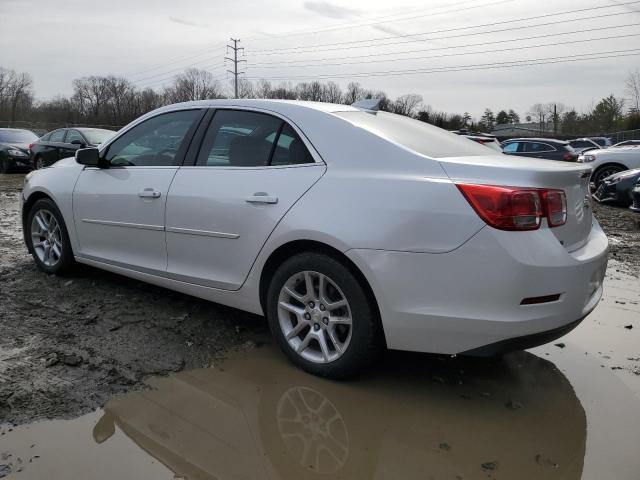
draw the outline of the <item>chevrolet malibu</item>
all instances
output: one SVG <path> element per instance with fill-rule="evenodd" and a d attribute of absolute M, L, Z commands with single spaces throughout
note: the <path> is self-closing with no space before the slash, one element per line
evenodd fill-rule
<path fill-rule="evenodd" d="M 609 243 L 592 214 L 588 187 L 591 170 L 582 165 L 492 154 L 486 147 L 422 122 L 381 111 L 370 101 L 351 106 L 276 100 L 218 100 L 185 103 L 164 107 L 137 119 L 98 148 L 80 149 L 75 156 L 27 175 L 22 196 L 22 220 L 27 247 L 41 271 L 63 275 L 78 262 L 265 316 L 277 342 L 291 361 L 311 373 L 336 379 L 354 375 L 370 364 L 384 348 L 451 354 L 484 355 L 538 345 L 552 340 L 572 329 L 594 309 L 601 296 Z"/>

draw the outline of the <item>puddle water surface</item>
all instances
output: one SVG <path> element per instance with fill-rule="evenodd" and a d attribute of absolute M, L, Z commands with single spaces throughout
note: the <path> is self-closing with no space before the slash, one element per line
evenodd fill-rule
<path fill-rule="evenodd" d="M 48 421 L 14 428 L 2 427 L 0 438 L 1 463 L 19 479 L 105 478 L 274 479 L 351 479 L 476 478 L 533 479 L 554 478 L 633 479 L 640 473 L 640 409 L 636 396 L 607 368 L 601 368 L 597 360 L 568 344 L 563 350 L 552 346 L 490 360 L 440 357 L 396 352 L 389 353 L 376 371 L 356 381 L 336 382 L 316 378 L 294 369 L 272 345 L 236 354 L 219 366 L 150 379 L 151 389 L 114 398 L 102 410 L 71 421 Z"/>

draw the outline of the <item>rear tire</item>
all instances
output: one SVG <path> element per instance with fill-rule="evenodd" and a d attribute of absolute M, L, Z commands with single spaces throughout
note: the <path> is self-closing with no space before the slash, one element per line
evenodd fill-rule
<path fill-rule="evenodd" d="M 10 172 L 10 168 L 7 160 L 6 159 L 2 159 L 1 161 L 0 159 L 0 173 L 5 174 L 9 173 Z"/>
<path fill-rule="evenodd" d="M 27 241 L 37 267 L 44 272 L 51 274 L 63 275 L 68 273 L 76 266 L 67 229 L 60 211 L 52 200 L 43 198 L 35 202 L 29 212 L 25 226 Z"/>
<path fill-rule="evenodd" d="M 273 335 L 285 355 L 297 366 L 314 375 L 336 379 L 343 379 L 357 375 L 372 364 L 383 349 L 383 336 L 377 308 L 361 282 L 343 262 L 329 255 L 317 252 L 304 252 L 289 258 L 277 269 L 271 281 L 267 294 L 267 318 Z"/>

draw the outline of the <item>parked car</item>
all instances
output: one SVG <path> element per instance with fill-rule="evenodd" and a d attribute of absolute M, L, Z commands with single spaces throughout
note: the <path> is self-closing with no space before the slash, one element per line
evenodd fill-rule
<path fill-rule="evenodd" d="M 640 146 L 630 146 L 626 147 L 622 147 L 594 150 L 580 155 L 578 159 L 578 163 L 591 165 L 592 169 L 591 181 L 596 189 L 598 188 L 604 179 L 614 174 L 631 169 L 640 168 Z"/>
<path fill-rule="evenodd" d="M 92 146 L 97 146 L 112 136 L 114 131 L 105 129 L 91 128 L 61 128 L 48 133 L 36 141 L 32 143 L 29 147 L 31 163 L 34 169 L 40 169 L 51 165 L 59 160 L 73 155 L 77 149 Z"/>
<path fill-rule="evenodd" d="M 607 137 L 590 137 L 588 138 L 592 140 L 596 143 L 602 148 L 606 148 L 611 147 L 613 143 L 611 138 Z"/>
<path fill-rule="evenodd" d="M 603 203 L 613 203 L 628 207 L 632 202 L 632 191 L 636 184 L 640 179 L 640 169 L 633 169 L 624 171 L 605 178 L 600 184 L 592 197 L 597 201 Z"/>
<path fill-rule="evenodd" d="M 633 190 L 632 191 L 632 203 L 630 207 L 629 208 L 633 211 L 640 213 L 640 180 L 635 186 Z"/>
<path fill-rule="evenodd" d="M 613 147 L 632 146 L 636 145 L 640 145 L 640 139 L 638 140 L 627 140 L 619 142 L 611 146 Z"/>
<path fill-rule="evenodd" d="M 29 143 L 37 139 L 37 136 L 31 131 L 22 129 L 4 128 L 0 128 L 0 173 L 7 173 L 13 170 L 21 170 L 30 169 L 30 164 L 29 160 L 28 147 Z"/>
<path fill-rule="evenodd" d="M 578 155 L 568 142 L 554 139 L 536 138 L 518 138 L 507 140 L 502 142 L 503 154 L 513 155 L 552 160 L 557 160 L 569 162 L 576 162 Z"/>
<path fill-rule="evenodd" d="M 27 175 L 21 200 L 25 242 L 39 270 L 62 275 L 79 262 L 265 316 L 277 342 L 290 360 L 310 373 L 335 378 L 352 376 L 370 364 L 384 348 L 443 353 L 484 355 L 546 343 L 570 331 L 595 308 L 601 296 L 609 245 L 589 206 L 589 169 L 581 165 L 516 157 L 505 163 L 503 156 L 444 130 L 410 118 L 368 108 L 320 103 L 267 100 L 212 100 L 165 106 L 134 121 L 98 148 L 81 149 L 72 157 Z M 223 148 L 219 146 L 220 134 L 226 143 L 230 127 L 239 134 Z"/>
<path fill-rule="evenodd" d="M 578 154 L 587 151 L 601 148 L 599 144 L 588 138 L 580 138 L 578 139 L 573 139 L 568 141 L 569 143 Z"/>
<path fill-rule="evenodd" d="M 483 145 L 501 153 L 502 153 L 502 147 L 496 136 L 490 134 L 477 132 L 469 132 L 465 130 L 457 130 L 451 132 L 453 133 L 464 136 L 467 138 Z"/>

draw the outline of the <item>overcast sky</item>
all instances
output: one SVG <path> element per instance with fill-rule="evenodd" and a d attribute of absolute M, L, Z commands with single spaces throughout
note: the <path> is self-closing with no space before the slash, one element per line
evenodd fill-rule
<path fill-rule="evenodd" d="M 640 1 L 620 0 L 436 0 L 432 1 L 402 0 L 392 6 L 393 2 L 377 0 L 288 0 L 260 1 L 240 0 L 0 0 L 0 66 L 32 74 L 38 99 L 71 93 L 71 80 L 82 76 L 111 74 L 125 76 L 141 87 L 161 88 L 176 73 L 188 66 L 208 69 L 225 83 L 224 46 L 230 36 L 243 40 L 248 78 L 272 78 L 274 85 L 287 78 L 294 82 L 319 78 L 335 81 L 344 87 L 350 81 L 358 81 L 363 87 L 385 91 L 391 98 L 404 93 L 418 93 L 435 109 L 480 115 L 484 108 L 513 108 L 522 115 L 536 102 L 562 102 L 582 111 L 608 94 L 624 95 L 624 80 L 629 70 L 640 68 Z M 507 68 L 492 68 L 501 64 L 521 61 L 545 64 Z M 455 71 L 438 71 L 452 66 Z"/>

